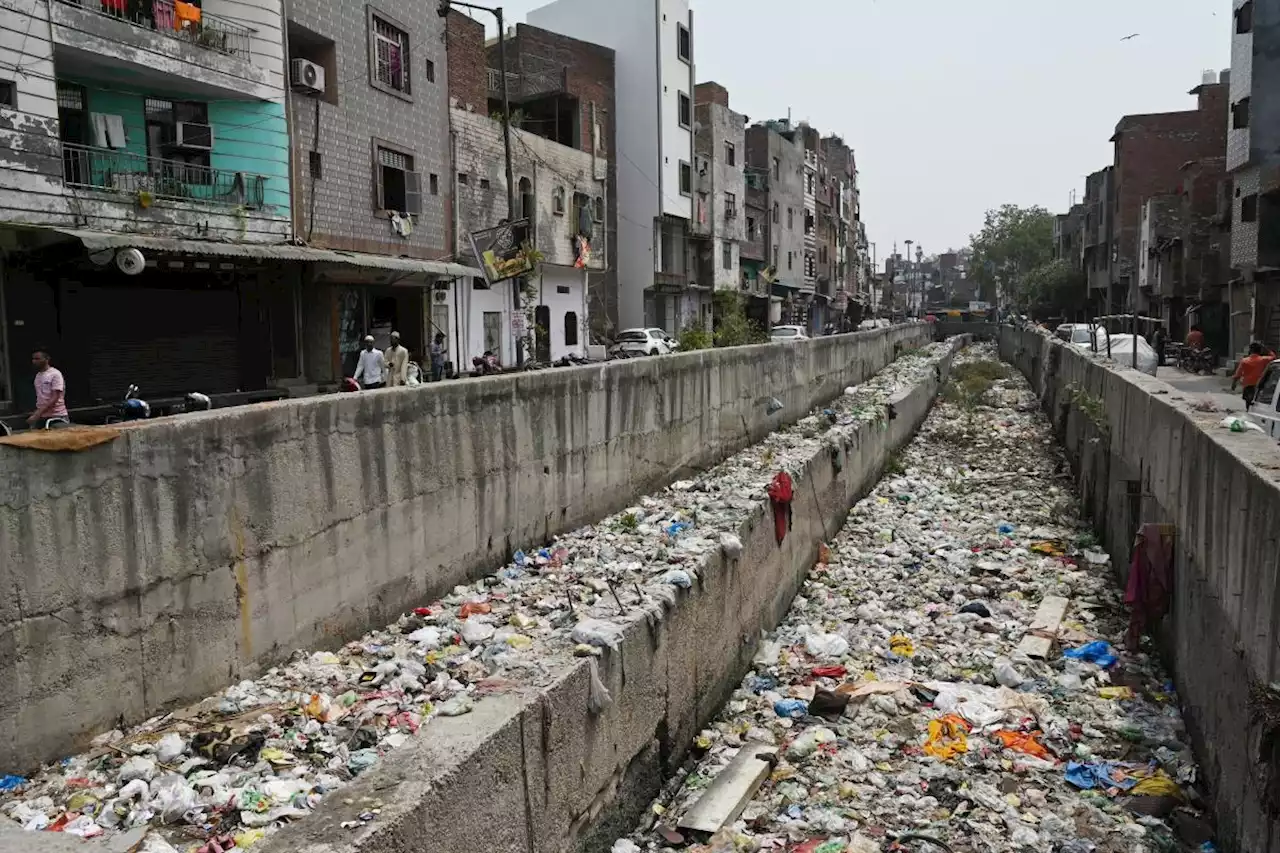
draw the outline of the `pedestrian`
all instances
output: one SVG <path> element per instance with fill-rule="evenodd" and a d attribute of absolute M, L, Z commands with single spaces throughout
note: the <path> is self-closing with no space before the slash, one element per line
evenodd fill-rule
<path fill-rule="evenodd" d="M 383 353 L 374 347 L 374 338 L 370 335 L 364 338 L 364 349 L 360 355 L 353 379 L 365 390 L 371 390 L 383 388 L 386 384 L 386 363 Z"/>
<path fill-rule="evenodd" d="M 55 428 L 69 425 L 69 415 L 65 400 L 66 385 L 63 375 L 58 369 L 52 366 L 49 351 L 42 347 L 32 351 L 32 364 L 36 371 L 34 382 L 36 401 L 36 410 L 28 417 L 27 422 L 30 427 L 40 429 Z"/>
<path fill-rule="evenodd" d="M 430 348 L 431 376 L 431 381 L 436 382 L 441 381 L 444 372 L 446 347 L 445 346 L 445 336 L 441 333 L 437 333 L 434 338 Z"/>
<path fill-rule="evenodd" d="M 1188 334 L 1185 341 L 1186 346 L 1194 351 L 1203 350 L 1205 343 L 1205 337 L 1203 332 L 1198 325 L 1193 325 Z"/>
<path fill-rule="evenodd" d="M 407 384 L 409 354 L 407 349 L 400 342 L 400 334 L 394 330 L 390 336 L 391 345 L 384 354 L 387 373 L 386 383 L 387 387 L 403 387 Z"/>
<path fill-rule="evenodd" d="M 1249 345 L 1249 355 L 1241 360 L 1232 378 L 1231 389 L 1234 391 L 1238 382 L 1244 386 L 1242 394 L 1246 410 L 1251 406 L 1255 398 L 1258 385 L 1267 367 L 1276 357 L 1274 351 L 1265 350 L 1261 343 L 1254 342 Z"/>
<path fill-rule="evenodd" d="M 1158 362 L 1158 366 L 1164 366 L 1165 362 L 1164 350 L 1165 340 L 1165 334 L 1163 326 L 1157 326 L 1151 337 L 1150 343 L 1157 356 Z"/>

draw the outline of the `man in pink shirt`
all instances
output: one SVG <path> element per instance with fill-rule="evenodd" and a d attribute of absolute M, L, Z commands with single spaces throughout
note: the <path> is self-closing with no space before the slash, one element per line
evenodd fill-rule
<path fill-rule="evenodd" d="M 34 428 L 43 428 L 64 426 L 69 423 L 65 399 L 65 381 L 62 373 L 51 365 L 49 354 L 45 349 L 37 349 L 32 354 L 32 363 L 37 372 L 34 379 L 34 385 L 36 397 L 36 410 L 28 417 L 28 424 Z"/>

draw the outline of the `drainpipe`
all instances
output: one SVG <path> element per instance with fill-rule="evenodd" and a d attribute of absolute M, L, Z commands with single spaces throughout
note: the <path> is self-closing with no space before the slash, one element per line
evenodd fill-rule
<path fill-rule="evenodd" d="M 290 205 L 289 228 L 290 242 L 297 242 L 296 202 L 297 198 L 296 192 L 299 182 L 296 159 L 293 143 L 292 131 L 296 128 L 289 78 L 290 45 L 288 31 L 289 0 L 283 0 L 281 7 L 281 24 L 283 55 L 283 76 L 284 100 L 288 133 L 289 179 Z M 317 110 L 317 122 L 315 131 L 318 139 L 319 127 Z M 312 192 L 313 196 L 315 190 L 313 181 Z"/>
<path fill-rule="evenodd" d="M 456 259 L 459 250 L 460 220 L 458 195 L 459 191 L 457 163 L 458 159 L 458 134 L 456 130 L 450 129 L 450 188 L 451 194 L 450 203 L 451 211 L 452 253 Z M 470 311 L 468 306 L 465 345 L 461 334 L 459 313 L 462 294 L 456 286 L 454 290 L 455 310 L 455 339 L 451 348 L 457 352 L 454 360 L 455 370 L 461 372 L 463 368 L 463 353 L 470 351 Z M 470 287 L 463 287 L 462 291 L 470 295 Z"/>

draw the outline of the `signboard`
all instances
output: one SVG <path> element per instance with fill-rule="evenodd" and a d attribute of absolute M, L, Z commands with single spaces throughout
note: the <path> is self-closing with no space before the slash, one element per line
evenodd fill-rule
<path fill-rule="evenodd" d="M 523 337 L 526 332 L 526 318 L 524 314 L 517 312 L 512 314 L 511 319 L 511 327 L 513 335 L 517 338 Z"/>
<path fill-rule="evenodd" d="M 970 301 L 969 306 L 969 310 L 971 313 L 988 311 L 990 307 L 989 303 L 982 301 Z"/>
<path fill-rule="evenodd" d="M 491 284 L 528 274 L 533 271 L 533 264 L 528 254 L 531 249 L 529 219 L 522 219 L 485 229 L 471 232 L 469 236 L 474 254 L 481 264 L 487 280 Z"/>

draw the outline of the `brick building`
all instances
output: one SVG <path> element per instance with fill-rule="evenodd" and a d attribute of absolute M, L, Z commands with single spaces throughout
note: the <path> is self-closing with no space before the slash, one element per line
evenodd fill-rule
<path fill-rule="evenodd" d="M 1197 99 L 1197 109 L 1177 112 L 1125 116 L 1119 122 L 1113 135 L 1115 214 L 1112 231 L 1113 257 L 1111 302 L 1144 312 L 1149 311 L 1149 297 L 1138 288 L 1138 255 L 1143 203 L 1150 197 L 1175 192 L 1181 181 L 1183 164 L 1223 156 L 1226 146 L 1227 84 L 1207 81 L 1190 91 Z"/>
<path fill-rule="evenodd" d="M 788 121 L 779 120 L 752 125 L 746 132 L 748 186 L 763 193 L 767 213 L 765 219 L 765 243 L 769 261 L 764 274 L 777 301 L 778 311 L 771 310 L 771 322 L 804 323 L 813 289 L 805 284 L 804 271 L 805 154 L 802 140 Z"/>
<path fill-rule="evenodd" d="M 740 247 L 745 238 L 745 116 L 729 108 L 729 93 L 719 83 L 699 83 L 695 88 L 694 214 L 691 229 L 697 260 L 697 278 L 700 285 L 716 290 L 739 291 L 742 281 Z"/>
<path fill-rule="evenodd" d="M 1084 221 L 1082 241 L 1082 267 L 1087 279 L 1091 313 L 1102 316 L 1120 308 L 1111 304 L 1112 287 L 1111 278 L 1114 245 L 1112 231 L 1115 209 L 1114 182 L 1114 167 L 1108 166 L 1089 175 L 1086 179 L 1084 202 Z"/>

